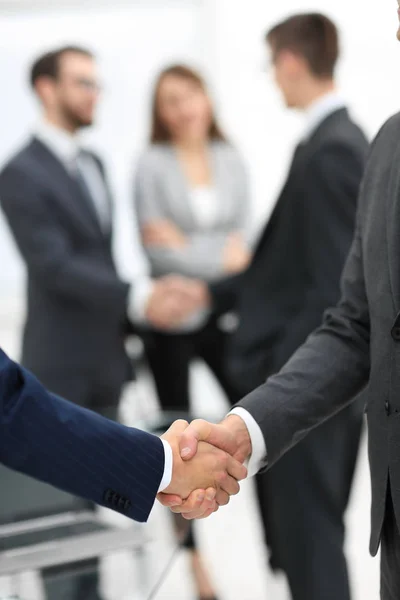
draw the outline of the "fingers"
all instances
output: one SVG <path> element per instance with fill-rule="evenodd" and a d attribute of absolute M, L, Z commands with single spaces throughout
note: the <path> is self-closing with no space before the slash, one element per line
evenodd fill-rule
<path fill-rule="evenodd" d="M 183 276 L 171 275 L 157 279 L 153 284 L 153 291 L 146 308 L 146 318 L 154 325 L 162 329 L 168 329 L 181 323 L 197 310 L 205 305 L 208 301 L 208 288 L 203 282 L 182 277 Z"/>
<path fill-rule="evenodd" d="M 201 502 L 199 498 L 191 502 L 190 498 L 186 501 L 185 501 L 183 510 L 181 513 L 184 518 L 188 520 L 198 519 L 202 519 L 206 518 L 218 510 L 218 505 L 216 501 L 216 495 L 217 493 L 215 489 L 211 488 L 206 490 L 204 499 Z M 178 511 L 178 507 L 176 507 L 175 511 Z"/>
<path fill-rule="evenodd" d="M 164 506 L 169 508 L 182 506 L 181 505 L 183 504 L 183 500 L 179 496 L 170 494 L 159 493 L 158 495 L 157 493 L 157 500 Z"/>
<path fill-rule="evenodd" d="M 241 481 L 247 477 L 247 468 L 237 460 L 229 456 L 227 466 L 227 473 L 237 481 Z"/>
<path fill-rule="evenodd" d="M 169 275 L 162 278 L 163 281 L 170 292 L 174 292 L 179 295 L 182 302 L 185 302 L 193 308 L 199 308 L 205 305 L 208 300 L 208 289 L 206 284 L 202 281 L 188 278 L 177 275 Z"/>
<path fill-rule="evenodd" d="M 207 490 L 196 490 L 190 494 L 188 498 L 178 506 L 172 506 L 171 508 L 172 512 L 181 514 L 189 519 L 195 519 L 204 518 L 204 515 L 215 511 L 217 505 L 216 500 L 216 490 L 212 488 L 208 488 Z M 166 506 L 165 499 L 161 499 L 161 503 Z M 167 497 L 172 499 L 172 496 Z"/>
<path fill-rule="evenodd" d="M 225 491 L 221 489 L 220 488 L 217 492 L 215 500 L 217 505 L 220 506 L 225 506 L 229 503 L 230 499 L 230 498 L 229 494 Z"/>
<path fill-rule="evenodd" d="M 197 451 L 197 446 L 199 441 L 204 441 L 223 450 L 229 454 L 233 455 L 237 449 L 237 445 L 233 436 L 227 429 L 219 425 L 215 425 L 200 419 L 193 421 L 183 433 L 181 437 L 180 446 L 180 450 L 182 459 L 187 460 L 193 457 Z"/>
<path fill-rule="evenodd" d="M 240 486 L 236 479 L 230 476 L 225 472 L 219 479 L 218 483 L 219 485 L 218 489 L 220 489 L 228 494 L 229 496 L 238 494 L 240 490 Z"/>
<path fill-rule="evenodd" d="M 205 519 L 207 518 L 215 512 L 217 512 L 219 508 L 219 506 L 215 503 L 216 504 L 209 509 L 203 514 L 199 516 L 197 516 L 194 514 L 186 513 L 188 514 L 182 514 L 182 517 L 187 520 L 191 520 L 196 519 L 196 520 Z"/>

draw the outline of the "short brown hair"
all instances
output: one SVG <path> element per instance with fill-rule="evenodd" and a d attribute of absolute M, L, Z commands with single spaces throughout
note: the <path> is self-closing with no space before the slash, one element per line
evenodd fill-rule
<path fill-rule="evenodd" d="M 267 32 L 266 38 L 276 56 L 283 50 L 289 50 L 303 57 L 307 62 L 312 73 L 319 78 L 332 78 L 339 55 L 339 35 L 336 25 L 327 17 L 319 13 L 305 13 L 293 16 L 279 23 Z"/>
<path fill-rule="evenodd" d="M 165 78 L 169 76 L 173 76 L 188 80 L 192 82 L 196 85 L 207 95 L 207 90 L 206 85 L 202 77 L 194 70 L 184 65 L 172 65 L 163 70 L 159 75 L 155 84 L 152 103 L 152 122 L 150 139 L 151 143 L 163 143 L 171 141 L 171 135 L 166 126 L 163 122 L 159 113 L 158 103 L 159 91 L 162 83 Z M 222 132 L 216 118 L 213 112 L 209 132 L 209 139 L 225 141 L 225 137 Z"/>
<path fill-rule="evenodd" d="M 57 79 L 59 73 L 60 61 L 63 56 L 70 53 L 79 54 L 93 59 L 93 53 L 84 48 L 77 46 L 65 46 L 49 52 L 36 59 L 31 68 L 30 77 L 30 82 L 32 87 L 35 87 L 37 80 L 41 77 L 48 77 L 53 79 Z"/>

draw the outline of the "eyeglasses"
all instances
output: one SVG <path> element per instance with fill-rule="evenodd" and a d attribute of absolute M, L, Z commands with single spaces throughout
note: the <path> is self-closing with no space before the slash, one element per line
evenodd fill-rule
<path fill-rule="evenodd" d="M 82 77 L 74 77 L 72 76 L 68 78 L 72 84 L 87 92 L 99 94 L 103 90 L 103 86 L 97 81 L 93 79 Z"/>
<path fill-rule="evenodd" d="M 102 91 L 103 87 L 100 83 L 100 82 L 93 80 L 85 78 L 77 78 L 75 81 L 76 85 L 82 89 L 86 90 L 86 91 L 95 93 L 99 93 Z"/>

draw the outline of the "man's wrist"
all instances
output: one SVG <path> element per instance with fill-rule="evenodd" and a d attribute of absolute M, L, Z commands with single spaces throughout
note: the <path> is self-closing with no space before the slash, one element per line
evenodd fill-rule
<path fill-rule="evenodd" d="M 160 439 L 163 444 L 165 460 L 164 458 L 164 470 L 162 479 L 159 487 L 158 492 L 162 492 L 170 486 L 172 479 L 174 462 L 172 449 L 170 443 L 164 439 Z"/>
<path fill-rule="evenodd" d="M 228 414 L 221 424 L 234 434 L 237 445 L 237 450 L 234 457 L 242 463 L 250 457 L 252 452 L 252 444 L 249 432 L 245 422 L 241 417 L 235 414 Z"/>
<path fill-rule="evenodd" d="M 128 316 L 132 322 L 141 323 L 146 322 L 147 318 L 146 319 L 147 306 L 154 290 L 154 281 L 150 278 L 146 276 L 141 276 L 135 280 L 129 292 L 128 299 Z"/>
<path fill-rule="evenodd" d="M 236 406 L 228 415 L 239 417 L 245 423 L 251 442 L 251 455 L 247 464 L 248 472 L 249 477 L 253 476 L 259 472 L 263 468 L 267 465 L 267 450 L 265 440 L 261 428 L 253 416 L 247 410 L 240 406 Z"/>

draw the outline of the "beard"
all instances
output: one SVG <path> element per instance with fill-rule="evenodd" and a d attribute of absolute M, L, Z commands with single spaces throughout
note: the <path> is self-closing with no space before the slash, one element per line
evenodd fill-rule
<path fill-rule="evenodd" d="M 64 104 L 61 108 L 61 112 L 62 118 L 65 124 L 72 130 L 76 130 L 84 128 L 89 127 L 93 124 L 93 116 L 84 117 L 75 109 Z"/>

